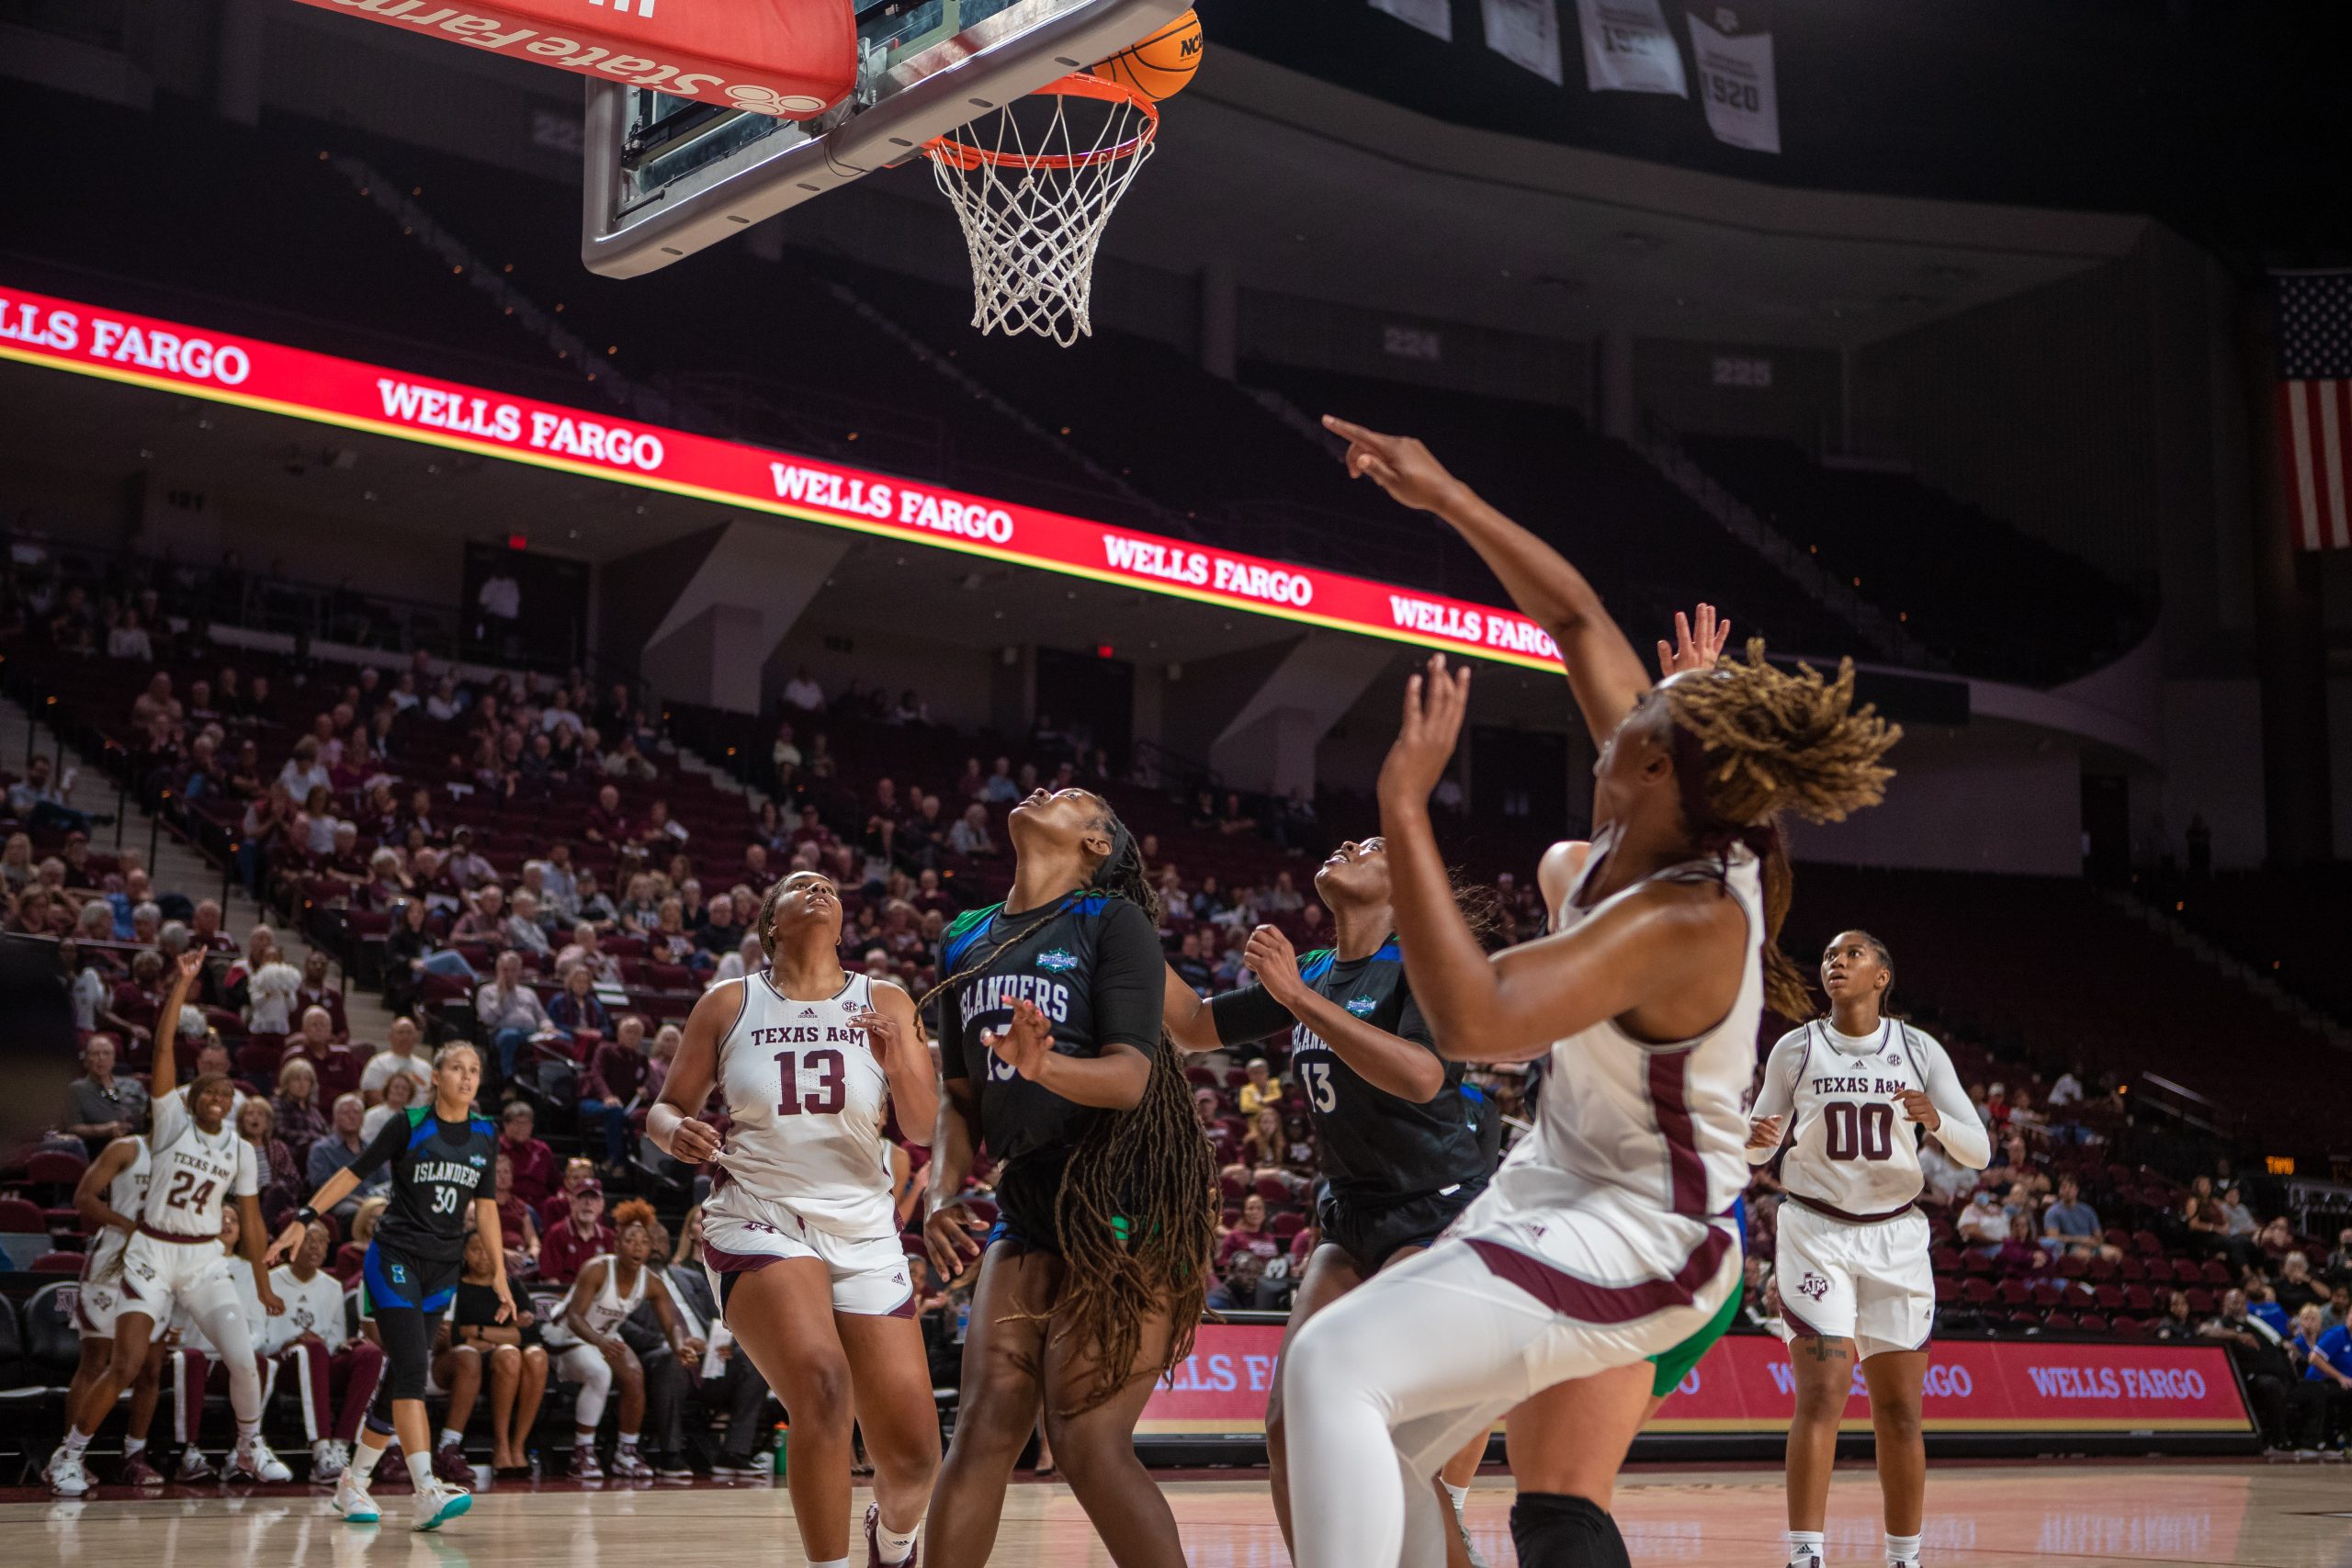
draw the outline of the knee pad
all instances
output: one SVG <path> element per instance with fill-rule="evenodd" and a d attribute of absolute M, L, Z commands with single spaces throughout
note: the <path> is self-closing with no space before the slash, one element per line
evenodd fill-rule
<path fill-rule="evenodd" d="M 1510 1520 L 1513 1540 L 1522 1568 L 1631 1568 L 1627 1551 L 1611 1516 L 1589 1499 L 1573 1495 L 1521 1492 L 1512 1506 Z"/>

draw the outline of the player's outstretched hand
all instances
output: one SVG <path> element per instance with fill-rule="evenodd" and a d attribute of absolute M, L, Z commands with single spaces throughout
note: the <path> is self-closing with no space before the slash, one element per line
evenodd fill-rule
<path fill-rule="evenodd" d="M 1752 1122 L 1746 1147 L 1750 1149 L 1777 1148 L 1781 1140 L 1784 1125 L 1784 1118 L 1781 1116 L 1767 1116 Z"/>
<path fill-rule="evenodd" d="M 1249 936 L 1243 957 L 1244 966 L 1257 977 L 1272 998 L 1287 1006 L 1293 998 L 1305 989 L 1300 976 L 1295 947 L 1285 934 L 1275 926 L 1261 924 Z"/>
<path fill-rule="evenodd" d="M 1400 731 L 1381 770 L 1376 789 L 1383 810 L 1423 808 L 1453 754 L 1465 713 L 1471 672 L 1467 666 L 1450 671 L 1443 654 L 1431 654 L 1424 671 L 1408 678 Z"/>
<path fill-rule="evenodd" d="M 1940 1127 L 1940 1114 L 1928 1095 L 1921 1089 L 1906 1089 L 1896 1091 L 1895 1098 L 1909 1120 L 1918 1123 L 1928 1132 L 1934 1132 Z"/>
<path fill-rule="evenodd" d="M 1661 680 L 1690 671 L 1712 669 L 1717 664 L 1731 630 L 1731 622 L 1719 618 L 1713 605 L 1701 602 L 1690 615 L 1678 611 L 1675 616 L 1676 639 L 1672 644 L 1659 638 L 1657 647 Z"/>
<path fill-rule="evenodd" d="M 1011 1024 L 1005 1030 L 987 1032 L 982 1038 L 987 1047 L 1024 1079 L 1036 1080 L 1052 1051 L 1053 1038 L 1049 1022 L 1040 1009 L 1025 998 L 1014 1001 Z"/>
<path fill-rule="evenodd" d="M 298 1221 L 288 1224 L 266 1251 L 262 1261 L 265 1271 L 274 1268 L 292 1255 L 304 1237 L 306 1227 Z"/>
<path fill-rule="evenodd" d="M 931 1260 L 940 1278 L 950 1285 L 964 1277 L 978 1260 L 984 1249 L 978 1235 L 978 1227 L 970 1211 L 960 1201 L 939 1206 L 926 1220 L 922 1237 Z"/>
<path fill-rule="evenodd" d="M 1322 421 L 1328 430 L 1350 442 L 1344 459 L 1351 478 L 1370 478 L 1400 504 L 1429 511 L 1440 511 L 1459 489 L 1458 482 L 1418 438 L 1380 434 L 1329 414 Z"/>
<path fill-rule="evenodd" d="M 722 1140 L 716 1129 L 699 1119 L 684 1117 L 672 1130 L 670 1154 L 672 1157 L 685 1165 L 702 1165 L 714 1158 L 722 1147 Z"/>

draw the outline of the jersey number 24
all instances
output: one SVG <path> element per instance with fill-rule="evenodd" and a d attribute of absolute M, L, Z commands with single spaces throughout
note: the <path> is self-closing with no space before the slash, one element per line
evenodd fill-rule
<path fill-rule="evenodd" d="M 780 1092 L 776 1110 L 779 1115 L 815 1114 L 838 1114 L 844 1110 L 846 1100 L 845 1060 L 839 1050 L 822 1049 L 808 1053 L 805 1065 L 819 1077 L 818 1088 L 804 1094 L 799 1085 L 799 1053 L 788 1051 L 775 1053 L 780 1071 Z"/>

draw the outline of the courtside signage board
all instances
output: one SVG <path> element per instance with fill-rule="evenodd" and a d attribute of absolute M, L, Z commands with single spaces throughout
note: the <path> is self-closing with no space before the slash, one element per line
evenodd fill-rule
<path fill-rule="evenodd" d="M 1932 1341 L 1922 1408 L 1925 1429 L 1948 1434 L 2249 1434 L 2254 1430 L 2225 1352 L 2221 1347 L 2019 1341 Z M 1143 1437 L 1242 1436 L 1260 1433 L 1283 1330 L 1279 1325 L 1206 1325 L 1199 1329 L 1193 1353 L 1148 1402 L 1136 1432 Z M 1709 1350 L 1644 1429 L 1650 1433 L 1700 1435 L 1785 1431 L 1793 1414 L 1794 1395 L 1786 1347 L 1774 1337 L 1727 1336 Z M 1841 1429 L 1871 1431 L 1867 1396 L 1858 1369 Z"/>
<path fill-rule="evenodd" d="M 0 358 L 118 381 L 991 558 L 1284 620 L 1556 672 L 1559 654 L 1549 635 L 1522 615 L 1397 585 L 1257 558 L 754 446 L 508 395 L 274 344 L 0 286 Z"/>

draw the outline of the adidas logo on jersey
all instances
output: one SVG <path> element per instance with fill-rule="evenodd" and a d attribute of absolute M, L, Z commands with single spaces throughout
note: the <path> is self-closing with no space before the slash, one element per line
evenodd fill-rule
<path fill-rule="evenodd" d="M 812 1007 L 804 1007 L 798 1016 L 805 1018 L 809 1018 L 817 1016 L 817 1010 Z"/>

